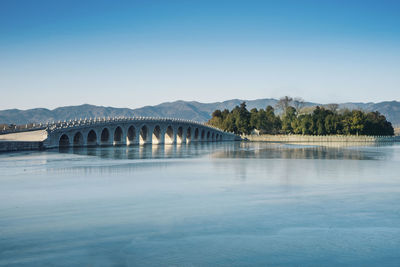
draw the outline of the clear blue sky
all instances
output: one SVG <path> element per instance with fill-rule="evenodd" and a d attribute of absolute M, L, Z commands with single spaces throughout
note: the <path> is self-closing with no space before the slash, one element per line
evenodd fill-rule
<path fill-rule="evenodd" d="M 271 1 L 103 1 L 63 0 L 37 1 L 1 0 L 0 5 L 0 88 L 1 96 L 0 109 L 14 108 L 53 107 L 86 103 L 100 105 L 132 108 L 180 99 L 212 102 L 236 98 L 249 99 L 279 97 L 284 95 L 299 96 L 309 101 L 326 103 L 330 102 L 400 100 L 400 1 L 351 1 L 347 0 L 327 1 L 277 0 Z"/>

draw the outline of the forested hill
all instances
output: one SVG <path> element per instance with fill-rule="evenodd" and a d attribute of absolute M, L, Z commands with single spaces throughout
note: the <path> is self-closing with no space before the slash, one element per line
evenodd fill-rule
<path fill-rule="evenodd" d="M 153 106 L 147 106 L 136 109 L 107 107 L 84 104 L 85 105 L 61 107 L 51 110 L 43 108 L 24 110 L 13 109 L 0 111 L 0 124 L 21 124 L 63 120 L 67 120 L 77 118 L 127 116 L 139 116 L 170 117 L 188 119 L 203 122 L 208 121 L 211 117 L 211 113 L 217 109 L 223 110 L 224 108 L 231 110 L 242 102 L 245 101 L 249 110 L 253 108 L 264 108 L 269 105 L 275 106 L 278 101 L 277 99 L 268 99 L 246 100 L 235 99 L 222 102 L 208 103 L 202 103 L 194 101 L 182 101 L 168 102 Z M 387 120 L 396 126 L 400 126 L 400 102 L 394 101 L 389 102 L 369 103 L 344 103 L 340 104 L 339 108 L 361 109 L 367 111 L 378 111 L 386 116 Z M 322 104 L 305 102 L 305 106 L 313 106 Z"/>

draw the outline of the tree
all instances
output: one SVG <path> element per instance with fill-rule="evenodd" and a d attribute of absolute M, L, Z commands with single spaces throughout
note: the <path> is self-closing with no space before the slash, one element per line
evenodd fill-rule
<path fill-rule="evenodd" d="M 212 113 L 212 117 L 217 117 L 222 118 L 222 114 L 221 110 L 218 109 L 216 110 Z"/>
<path fill-rule="evenodd" d="M 342 132 L 342 125 L 340 119 L 340 117 L 336 114 L 330 114 L 326 116 L 325 120 L 325 124 L 326 134 L 330 135 L 333 134 L 341 134 Z"/>
<path fill-rule="evenodd" d="M 261 109 L 259 112 L 256 108 L 253 108 L 250 112 L 250 128 L 253 129 L 260 129 L 261 118 L 260 117 L 260 113 Z"/>
<path fill-rule="evenodd" d="M 342 110 L 339 114 L 337 111 L 337 104 L 329 104 L 326 108 L 317 106 L 308 114 L 299 114 L 295 107 L 289 105 L 292 100 L 288 97 L 281 98 L 281 105 L 285 110 L 281 118 L 276 115 L 272 106 L 267 106 L 265 110 L 263 109 L 258 110 L 254 108 L 249 112 L 246 107 L 245 101 L 231 111 L 227 109 L 214 111 L 211 118 L 208 123 L 221 129 L 239 134 L 249 134 L 252 129 L 256 129 L 263 133 L 275 134 L 280 133 L 311 134 L 316 135 L 345 134 L 349 135 L 353 134 L 362 135 L 394 135 L 394 130 L 392 124 L 386 120 L 385 116 L 376 111 L 367 113 L 360 110 Z"/>
<path fill-rule="evenodd" d="M 276 116 L 274 112 L 274 109 L 271 105 L 267 106 L 265 113 L 265 120 L 263 124 L 262 122 L 262 130 L 266 132 L 266 133 L 275 134 L 280 132 L 282 127 L 281 121 L 279 116 Z"/>
<path fill-rule="evenodd" d="M 359 135 L 364 130 L 365 124 L 365 116 L 363 112 L 359 110 L 354 110 L 352 111 L 351 128 L 351 132 L 354 134 Z"/>
<path fill-rule="evenodd" d="M 290 105 L 293 100 L 294 99 L 288 96 L 283 96 L 285 97 L 280 98 L 276 105 L 278 109 L 282 110 L 284 114 L 286 111 L 286 110 Z"/>
<path fill-rule="evenodd" d="M 251 114 L 250 113 L 246 108 L 246 103 L 244 102 L 242 102 L 240 106 L 241 107 L 235 108 L 234 113 L 236 121 L 236 125 L 238 133 L 243 134 L 250 134 L 251 130 L 250 122 L 250 118 Z"/>
<path fill-rule="evenodd" d="M 326 107 L 326 108 L 334 113 L 336 113 L 339 107 L 339 105 L 335 103 L 329 103 L 331 104 L 327 104 Z"/>
<path fill-rule="evenodd" d="M 226 116 L 225 120 L 222 123 L 223 130 L 230 132 L 235 132 L 233 133 L 238 134 L 237 128 L 236 126 L 235 119 L 232 113 L 230 113 Z"/>
<path fill-rule="evenodd" d="M 289 106 L 286 110 L 286 111 L 282 119 L 282 129 L 284 133 L 293 133 L 292 123 L 296 118 L 296 111 L 294 107 Z"/>
<path fill-rule="evenodd" d="M 293 104 L 294 108 L 296 109 L 297 113 L 300 113 L 301 109 L 304 107 L 305 103 L 305 102 L 302 98 L 298 97 L 296 97 L 295 99 L 294 97 Z"/>
<path fill-rule="evenodd" d="M 300 115 L 298 119 L 298 129 L 296 129 L 296 132 L 300 134 L 307 135 L 312 134 L 311 130 L 313 127 L 313 123 L 312 115 L 308 114 L 304 114 L 306 115 Z"/>
<path fill-rule="evenodd" d="M 371 135 L 394 135 L 394 128 L 393 128 L 391 123 L 386 120 L 385 116 L 382 115 L 377 111 L 373 112 L 370 112 L 366 114 L 365 119 L 365 126 L 362 134 Z"/>
<path fill-rule="evenodd" d="M 222 112 L 220 110 L 216 110 L 212 113 L 212 117 L 209 121 L 209 124 L 213 125 L 222 129 L 223 128 L 222 124 L 223 120 Z"/>
<path fill-rule="evenodd" d="M 320 135 L 325 135 L 327 134 L 326 123 L 326 118 L 331 115 L 333 115 L 333 112 L 322 107 L 317 106 L 313 112 L 313 117 L 314 125 L 313 134 Z"/>

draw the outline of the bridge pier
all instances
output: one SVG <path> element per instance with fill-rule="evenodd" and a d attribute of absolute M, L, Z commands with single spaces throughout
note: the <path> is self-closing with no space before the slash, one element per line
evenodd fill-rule
<path fill-rule="evenodd" d="M 159 125 L 155 125 L 151 128 L 153 129 L 151 136 L 152 140 L 150 143 L 155 144 L 163 144 L 164 142 L 164 136 L 160 126 Z"/>
<path fill-rule="evenodd" d="M 184 127 L 180 126 L 178 128 L 177 126 L 176 133 L 176 143 L 180 144 L 185 143 L 186 143 L 186 132 Z"/>
<path fill-rule="evenodd" d="M 111 138 L 113 146 L 114 145 L 126 145 L 126 130 L 122 127 L 118 125 L 118 126 L 111 128 L 112 132 L 112 138 Z"/>
<path fill-rule="evenodd" d="M 166 144 L 175 144 L 176 142 L 176 130 L 171 126 L 169 125 L 165 128 L 163 128 L 162 133 L 162 139 L 165 145 Z"/>

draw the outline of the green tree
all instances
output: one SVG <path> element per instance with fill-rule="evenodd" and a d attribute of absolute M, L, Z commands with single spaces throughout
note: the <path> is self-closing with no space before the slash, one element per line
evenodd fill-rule
<path fill-rule="evenodd" d="M 282 119 L 282 131 L 285 133 L 293 133 L 292 122 L 297 118 L 296 115 L 296 109 L 293 107 L 290 106 L 286 108 L 286 111 Z"/>
<path fill-rule="evenodd" d="M 254 108 L 249 112 L 246 107 L 245 101 L 231 111 L 227 109 L 214 111 L 211 118 L 208 123 L 221 129 L 239 134 L 249 134 L 252 129 L 257 129 L 264 133 L 274 134 L 281 133 L 288 133 L 322 135 L 340 134 L 375 135 L 394 135 L 394 130 L 392 124 L 386 120 L 385 116 L 377 112 L 372 112 L 366 113 L 359 110 L 344 110 L 337 112 L 338 105 L 335 104 L 327 105 L 328 109 L 318 106 L 314 108 L 311 114 L 303 114 L 299 115 L 296 109 L 290 105 L 293 99 L 285 97 L 280 100 L 281 105 L 285 110 L 282 119 L 274 113 L 274 107 L 268 106 L 264 109 L 258 110 Z"/>
<path fill-rule="evenodd" d="M 259 111 L 255 108 L 253 108 L 250 112 L 250 128 L 253 129 L 260 129 L 260 125 L 261 121 Z"/>
<path fill-rule="evenodd" d="M 239 107 L 235 107 L 234 111 L 233 109 L 233 114 L 235 118 L 236 127 L 239 134 L 250 134 L 251 130 L 250 122 L 250 118 L 251 114 L 250 113 L 246 108 L 246 104 L 244 101 Z"/>
<path fill-rule="evenodd" d="M 299 126 L 298 133 L 300 133 L 304 135 L 308 135 L 312 134 L 312 131 L 314 122 L 312 118 L 312 115 L 308 114 L 304 115 L 299 116 L 298 121 L 299 119 Z"/>
<path fill-rule="evenodd" d="M 363 112 L 359 110 L 354 110 L 352 111 L 351 126 L 351 133 L 354 134 L 358 135 L 363 132 L 365 125 L 365 116 Z"/>
<path fill-rule="evenodd" d="M 229 113 L 226 117 L 222 124 L 222 129 L 229 132 L 233 132 L 237 134 L 238 134 L 238 132 L 235 121 L 234 115 L 231 113 Z"/>
<path fill-rule="evenodd" d="M 325 117 L 325 124 L 326 134 L 330 135 L 335 134 L 341 134 L 342 132 L 342 126 L 340 118 L 337 114 L 330 114 Z"/>

